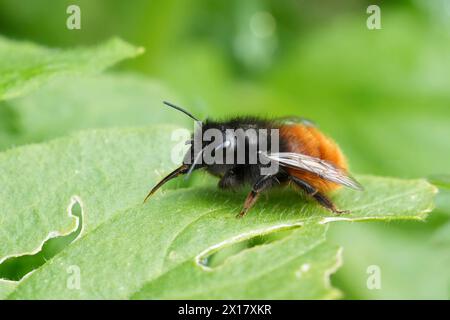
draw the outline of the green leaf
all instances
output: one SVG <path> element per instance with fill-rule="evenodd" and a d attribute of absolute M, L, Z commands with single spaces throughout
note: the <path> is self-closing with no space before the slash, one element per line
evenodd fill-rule
<path fill-rule="evenodd" d="M 271 244 L 245 250 L 227 259 L 223 265 L 210 269 L 203 266 L 196 260 L 190 259 L 146 284 L 137 293 L 132 296 L 133 299 L 275 299 L 332 299 L 340 296 L 340 292 L 331 287 L 329 276 L 341 265 L 341 250 L 334 246 L 325 243 L 324 225 L 314 224 L 305 226 L 295 231 L 289 236 Z"/>
<path fill-rule="evenodd" d="M 1 211 L 0 248 L 0 259 L 11 254 L 19 254 L 32 253 L 39 249 L 44 241 L 49 238 L 69 233 L 75 228 L 76 220 L 71 214 L 71 206 L 78 202 L 81 206 L 86 218 L 82 232 L 88 232 L 117 211 L 125 209 L 142 201 L 147 190 L 158 177 L 172 167 L 169 150 L 171 145 L 170 128 L 159 127 L 147 130 L 127 129 L 115 131 L 95 131 L 55 140 L 46 144 L 34 145 L 13 149 L 0 154 L 0 199 Z"/>
<path fill-rule="evenodd" d="M 126 58 L 134 57 L 142 53 L 144 49 L 135 47 L 117 38 L 112 39 L 98 46 L 90 48 L 58 49 L 52 49 L 36 45 L 28 42 L 14 41 L 0 36 L 0 100 L 9 99 L 23 95 L 60 75 L 78 75 L 95 74 L 105 69 Z"/>
<path fill-rule="evenodd" d="M 12 281 L 8 281 L 0 280 L 0 300 L 2 300 L 8 296 L 16 287 L 17 286 L 17 282 Z"/>
<path fill-rule="evenodd" d="M 0 154 L 0 204 L 1 208 L 0 257 L 17 256 L 38 251 L 45 240 L 52 236 L 73 232 L 76 228 L 70 205 L 79 202 L 82 212 L 83 224 L 80 238 L 20 282 L 9 298 L 128 298 L 227 297 L 238 296 L 243 298 L 268 297 L 277 282 L 286 284 L 285 290 L 280 290 L 278 298 L 329 298 L 337 296 L 337 291 L 328 285 L 328 275 L 339 263 L 339 249 L 325 243 L 325 223 L 338 220 L 358 221 L 362 220 L 424 219 L 433 206 L 435 188 L 423 180 L 405 180 L 364 176 L 358 177 L 367 190 L 361 193 L 350 190 L 341 190 L 332 197 L 339 207 L 351 210 L 352 214 L 336 217 L 313 203 L 304 201 L 295 192 L 279 191 L 272 192 L 269 199 L 261 199 L 244 220 L 234 218 L 245 197 L 245 192 L 227 193 L 210 186 L 161 192 L 145 205 L 141 204 L 146 192 L 165 174 L 176 165 L 169 158 L 174 142 L 170 138 L 173 127 L 156 126 L 148 129 L 97 130 L 78 134 L 44 144 L 21 147 Z M 248 240 L 286 228 L 294 228 L 287 236 L 242 250 L 225 259 L 210 272 L 200 265 L 214 253 Z M 67 285 L 72 276 L 71 265 L 80 269 L 81 289 L 74 289 Z M 304 276 L 294 275 L 306 262 L 309 266 Z M 253 278 L 248 274 L 257 267 L 261 271 Z M 204 284 L 203 289 L 199 291 L 198 283 Z M 177 287 L 173 281 L 178 281 L 182 287 Z M 231 286 L 222 287 L 227 283 L 235 283 Z"/>

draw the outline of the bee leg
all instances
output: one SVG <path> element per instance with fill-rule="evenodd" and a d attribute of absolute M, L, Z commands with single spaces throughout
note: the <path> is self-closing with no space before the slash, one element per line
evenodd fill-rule
<path fill-rule="evenodd" d="M 243 209 L 241 211 L 236 217 L 238 218 L 242 218 L 255 203 L 259 197 L 260 193 L 272 187 L 276 182 L 276 178 L 273 176 L 263 176 L 254 184 L 244 203 Z"/>
<path fill-rule="evenodd" d="M 337 215 L 344 214 L 344 213 L 348 213 L 351 211 L 345 210 L 341 210 L 337 209 L 333 202 L 326 196 L 323 194 L 319 192 L 316 192 L 313 196 L 316 201 L 324 207 Z"/>
<path fill-rule="evenodd" d="M 305 181 L 298 178 L 294 176 L 290 176 L 289 179 L 293 182 L 310 196 L 314 198 L 319 204 L 328 210 L 338 215 L 343 213 L 347 213 L 350 211 L 345 210 L 341 210 L 337 209 L 333 202 L 325 195 Z"/>
<path fill-rule="evenodd" d="M 223 177 L 219 180 L 218 187 L 222 189 L 230 189 L 234 190 L 235 189 L 242 184 L 242 178 L 239 174 L 239 172 L 237 172 L 233 169 L 230 169 L 225 173 Z"/>
<path fill-rule="evenodd" d="M 243 209 L 240 212 L 236 217 L 237 218 L 242 218 L 254 204 L 258 198 L 260 193 L 253 190 L 248 194 L 248 195 L 244 203 Z"/>

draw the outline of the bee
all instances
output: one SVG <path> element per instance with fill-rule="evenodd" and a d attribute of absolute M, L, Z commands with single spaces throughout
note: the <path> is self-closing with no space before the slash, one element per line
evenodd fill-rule
<path fill-rule="evenodd" d="M 348 213 L 346 210 L 339 210 L 327 195 L 331 191 L 335 190 L 343 186 L 358 190 L 364 189 L 348 172 L 347 161 L 339 147 L 334 141 L 322 133 L 311 121 L 298 117 L 290 117 L 271 119 L 265 119 L 257 117 L 238 117 L 225 121 L 218 121 L 207 119 L 202 122 L 184 109 L 171 103 L 164 101 L 165 105 L 184 113 L 199 124 L 199 128 L 195 129 L 191 140 L 187 141 L 190 146 L 180 166 L 164 178 L 149 192 L 144 202 L 167 182 L 181 175 L 189 176 L 193 171 L 203 168 L 211 174 L 219 178 L 218 187 L 222 189 L 234 189 L 249 184 L 251 188 L 237 217 L 243 217 L 255 203 L 262 192 L 267 191 L 278 185 L 291 185 L 303 191 L 324 208 L 336 214 Z M 203 138 L 209 129 L 218 132 L 220 137 L 213 146 Z M 251 130 L 265 133 L 251 136 L 245 135 L 242 139 L 237 135 L 231 135 L 230 132 L 239 132 L 244 132 Z M 215 161 L 204 161 L 207 148 Z M 223 162 L 224 157 L 223 151 L 230 156 L 231 161 Z M 243 156 L 237 161 L 241 150 L 245 151 Z M 275 170 L 268 170 L 270 166 L 275 166 Z M 272 137 L 277 137 L 274 144 Z"/>

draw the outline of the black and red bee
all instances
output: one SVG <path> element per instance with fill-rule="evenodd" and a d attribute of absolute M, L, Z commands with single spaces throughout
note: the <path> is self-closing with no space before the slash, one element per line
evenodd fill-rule
<path fill-rule="evenodd" d="M 327 197 L 326 193 L 344 186 L 358 190 L 363 190 L 362 186 L 348 174 L 347 161 L 336 143 L 318 130 L 313 123 L 305 119 L 296 117 L 275 119 L 263 119 L 255 117 L 237 117 L 223 122 L 215 121 L 208 119 L 202 122 L 185 110 L 168 102 L 163 103 L 184 113 L 201 124 L 193 136 L 187 143 L 191 145 L 180 167 L 176 169 L 159 182 L 146 197 L 145 201 L 166 182 L 180 175 L 189 174 L 196 169 L 204 168 L 208 172 L 220 178 L 218 185 L 220 189 L 231 189 L 248 184 L 253 187 L 245 200 L 243 207 L 237 217 L 243 217 L 254 204 L 261 193 L 281 184 L 290 184 L 299 188 L 325 208 L 336 214 L 340 214 L 347 211 L 337 209 L 331 200 Z M 203 160 L 205 151 L 211 143 L 206 141 L 196 141 L 197 137 L 203 137 L 206 132 L 212 129 L 219 131 L 222 139 L 212 149 L 213 157 L 219 150 L 231 153 L 232 162 L 217 161 L 209 164 Z M 245 132 L 250 129 L 268 132 L 267 137 L 276 128 L 278 135 L 278 146 L 276 151 L 270 138 L 263 144 L 259 135 L 254 138 L 246 136 L 242 139 L 238 139 L 234 136 L 230 136 L 229 131 L 235 132 L 240 129 Z M 264 174 L 262 168 L 266 168 L 272 164 L 276 164 L 276 170 L 269 174 Z M 245 157 L 239 163 L 237 152 L 245 149 Z M 194 143 L 199 143 L 200 147 L 195 151 Z M 249 161 L 256 158 L 258 161 Z"/>

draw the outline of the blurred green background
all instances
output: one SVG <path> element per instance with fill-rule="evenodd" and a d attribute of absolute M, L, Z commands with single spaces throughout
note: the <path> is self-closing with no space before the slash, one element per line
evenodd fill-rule
<path fill-rule="evenodd" d="M 123 86 L 134 87 L 135 72 L 146 76 L 151 87 L 167 93 L 160 100 L 174 97 L 199 117 L 221 117 L 239 114 L 254 114 L 270 116 L 296 114 L 312 119 L 341 145 L 355 173 L 414 178 L 431 177 L 443 183 L 436 210 L 425 223 L 413 222 L 336 224 L 331 227 L 330 240 L 344 246 L 344 265 L 333 277 L 333 283 L 343 291 L 345 298 L 431 298 L 448 299 L 450 294 L 450 240 L 449 233 L 450 203 L 447 191 L 450 153 L 450 2 L 442 0 L 390 1 L 293 1 L 231 0 L 227 1 L 179 0 L 150 1 L 88 0 L 83 1 L 47 0 L 0 0 L 0 33 L 14 39 L 24 39 L 52 47 L 67 47 L 96 44 L 113 36 L 118 36 L 132 43 L 146 48 L 146 54 L 117 66 L 114 72 L 126 72 L 129 78 Z M 14 145 L 45 140 L 78 129 L 101 126 L 131 126 L 170 121 L 184 123 L 181 115 L 160 116 L 169 110 L 152 110 L 143 117 L 141 108 L 133 107 L 133 102 L 113 100 L 131 104 L 122 118 L 119 110 L 108 119 L 91 120 L 97 116 L 87 108 L 77 111 L 78 126 L 70 115 L 32 108 L 37 97 L 5 102 L 0 107 L 0 147 L 4 149 Z M 81 30 L 67 30 L 66 25 L 66 7 L 75 3 L 81 7 Z M 377 3 L 381 9 L 381 30 L 369 30 L 366 26 L 367 6 Z M 369 290 L 366 285 L 369 265 L 378 265 L 382 273 L 382 287 L 378 290 Z M 88 94 L 109 95 L 108 86 L 102 91 Z M 121 87 L 122 83 L 110 78 L 111 86 Z M 85 94 L 75 82 L 73 89 Z M 144 109 L 146 101 L 138 101 Z"/>

